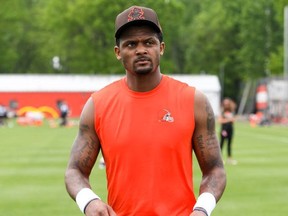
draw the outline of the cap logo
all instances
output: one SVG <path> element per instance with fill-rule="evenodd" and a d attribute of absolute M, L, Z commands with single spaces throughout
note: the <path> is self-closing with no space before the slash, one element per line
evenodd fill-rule
<path fill-rule="evenodd" d="M 145 19 L 144 14 L 144 12 L 142 8 L 135 7 L 133 8 L 132 9 L 128 15 L 128 22 L 135 20 L 141 20 Z"/>

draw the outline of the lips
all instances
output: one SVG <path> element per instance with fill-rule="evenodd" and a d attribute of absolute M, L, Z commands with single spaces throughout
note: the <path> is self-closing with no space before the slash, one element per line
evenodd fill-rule
<path fill-rule="evenodd" d="M 142 57 L 135 60 L 137 61 L 134 62 L 139 63 L 145 63 L 150 61 L 150 59 L 146 57 Z"/>

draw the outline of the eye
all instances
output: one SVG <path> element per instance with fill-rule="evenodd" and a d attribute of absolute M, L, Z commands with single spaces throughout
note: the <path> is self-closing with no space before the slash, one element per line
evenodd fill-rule
<path fill-rule="evenodd" d="M 131 48 L 135 47 L 136 43 L 134 42 L 128 42 L 127 45 L 127 47 Z"/>
<path fill-rule="evenodd" d="M 146 45 L 149 46 L 153 45 L 154 44 L 153 40 L 148 40 L 147 42 L 146 40 Z"/>

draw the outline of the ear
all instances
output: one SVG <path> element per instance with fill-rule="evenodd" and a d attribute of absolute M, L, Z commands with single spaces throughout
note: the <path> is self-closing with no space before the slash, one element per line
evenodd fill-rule
<path fill-rule="evenodd" d="M 121 60 L 120 50 L 118 46 L 115 46 L 114 48 L 114 52 L 117 59 L 117 60 Z"/>
<path fill-rule="evenodd" d="M 164 53 L 165 47 L 165 43 L 163 42 L 161 42 L 160 47 L 160 55 L 162 56 Z"/>

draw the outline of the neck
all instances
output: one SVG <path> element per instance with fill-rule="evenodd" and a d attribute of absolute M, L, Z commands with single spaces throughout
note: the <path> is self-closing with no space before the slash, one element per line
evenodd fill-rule
<path fill-rule="evenodd" d="M 157 87 L 161 81 L 162 75 L 160 72 L 160 70 L 155 70 L 157 71 L 147 74 L 141 74 L 143 75 L 128 73 L 130 72 L 126 72 L 127 79 L 126 81 L 129 89 L 139 92 L 145 92 L 150 91 Z"/>

